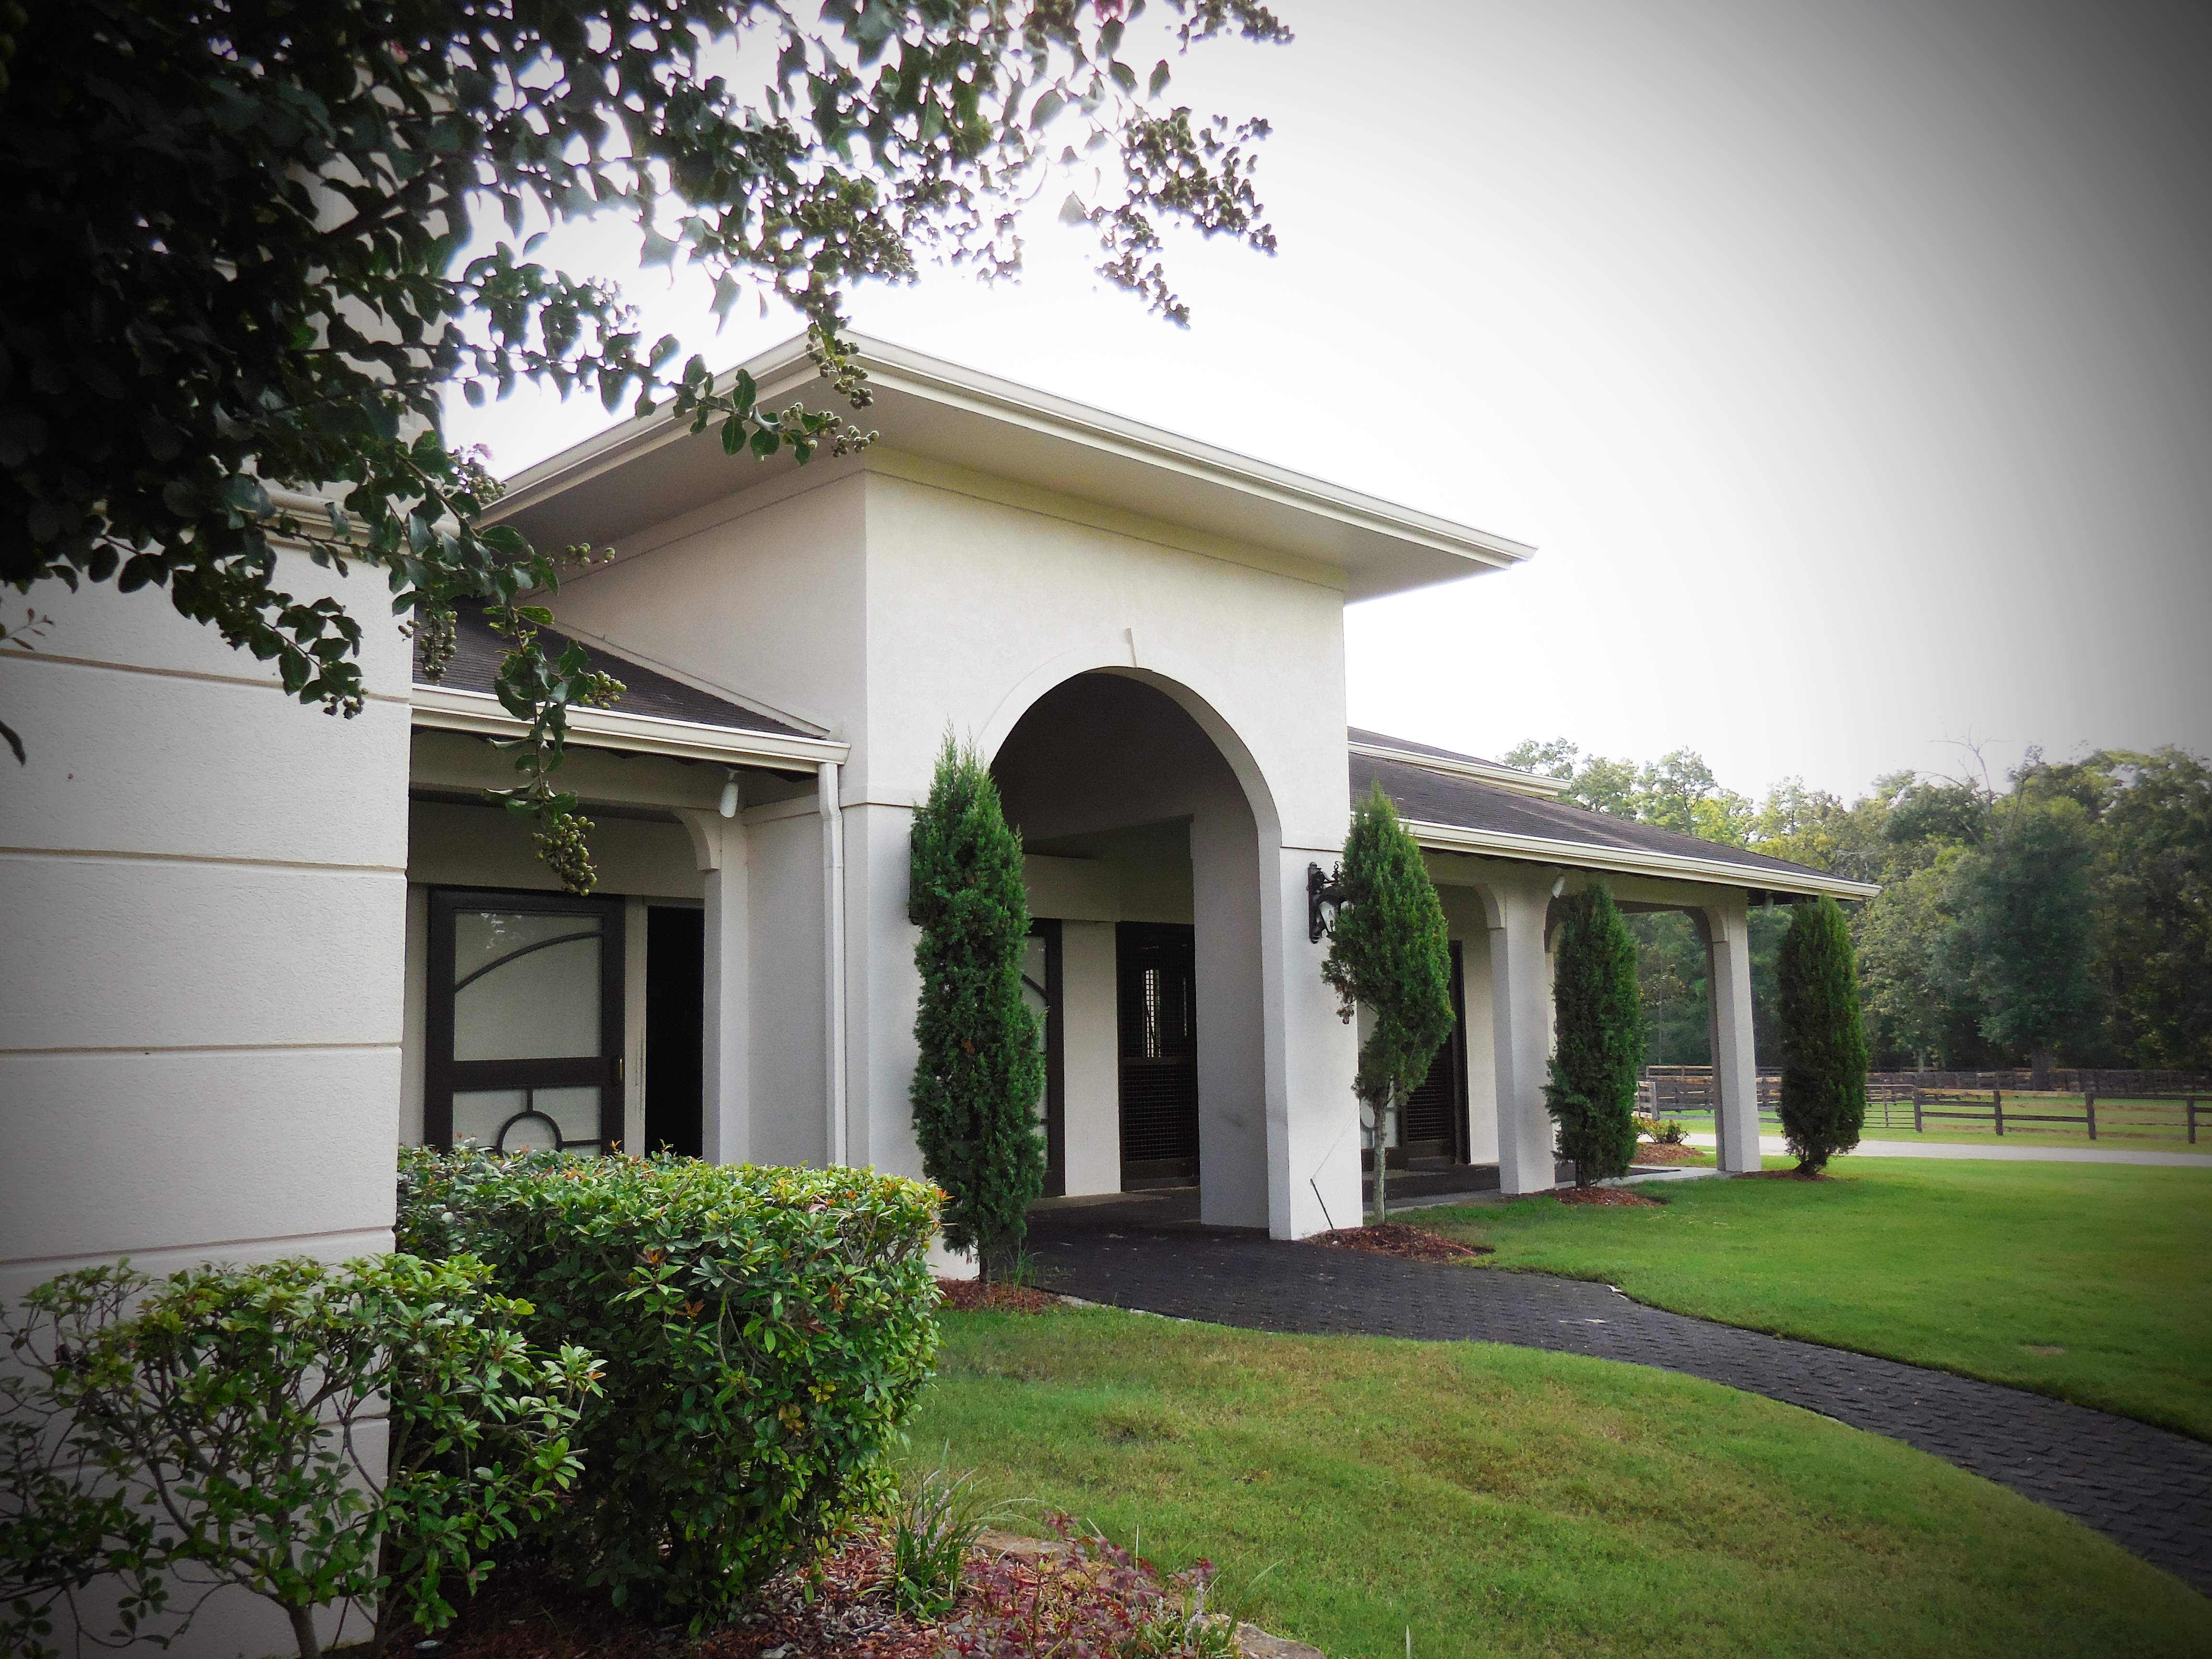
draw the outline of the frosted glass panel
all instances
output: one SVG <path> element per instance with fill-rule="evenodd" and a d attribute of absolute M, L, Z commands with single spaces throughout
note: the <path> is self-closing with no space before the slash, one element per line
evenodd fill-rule
<path fill-rule="evenodd" d="M 520 1089 L 456 1091 L 453 1099 L 452 1128 L 453 1142 L 458 1146 L 465 1138 L 487 1149 L 495 1146 L 501 1126 L 515 1115 L 526 1109 L 526 1091 Z"/>
<path fill-rule="evenodd" d="M 597 1143 L 599 1133 L 599 1087 L 594 1086 L 455 1091 L 453 1103 L 453 1134 L 456 1144 L 466 1138 L 486 1148 L 510 1152 L 555 1146 L 559 1141 Z"/>
<path fill-rule="evenodd" d="M 596 915 L 463 910 L 455 914 L 455 978 L 453 1057 L 457 1061 L 596 1056 L 601 1054 L 600 980 L 603 920 Z"/>
<path fill-rule="evenodd" d="M 600 1087 L 594 1085 L 557 1087 L 542 1087 L 534 1091 L 534 1109 L 555 1120 L 563 1141 L 598 1143 L 600 1133 Z"/>

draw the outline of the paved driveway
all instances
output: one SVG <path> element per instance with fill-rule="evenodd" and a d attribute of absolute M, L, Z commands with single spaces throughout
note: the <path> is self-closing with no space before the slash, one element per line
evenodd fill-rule
<path fill-rule="evenodd" d="M 1437 1266 L 1241 1233 L 1140 1225 L 1073 1211 L 1032 1214 L 1031 1248 L 1067 1276 L 1059 1287 L 1085 1300 L 1263 1331 L 1497 1342 L 1657 1366 L 1769 1396 L 1906 1443 L 2074 1516 L 2207 1594 L 2212 1594 L 2212 1445 L 2137 1422 L 1989 1382 L 1725 1326 L 1645 1307 L 1605 1286 L 1541 1275 Z"/>

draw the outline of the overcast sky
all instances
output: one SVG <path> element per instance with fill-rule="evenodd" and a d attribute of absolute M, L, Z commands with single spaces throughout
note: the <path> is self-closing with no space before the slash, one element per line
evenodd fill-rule
<path fill-rule="evenodd" d="M 1970 736 L 2001 773 L 2032 742 L 2060 757 L 2087 746 L 2212 745 L 2212 106 L 2199 75 L 2204 54 L 2183 9 L 1753 0 L 1282 1 L 1296 45 L 1205 46 L 1178 67 L 1178 100 L 1275 121 L 1260 175 L 1281 254 L 1180 243 L 1170 261 L 1194 319 L 1178 331 L 1089 276 L 1084 240 L 1040 219 L 1023 286 L 983 290 L 946 271 L 856 296 L 860 330 L 1537 545 L 1522 568 L 1354 608 L 1346 615 L 1352 722 L 1491 757 L 1533 735 L 1642 759 L 1686 744 L 1748 794 L 1792 774 L 1851 798 L 1881 771 L 1957 769 Z M 556 244 L 565 264 L 617 276 L 649 316 L 721 368 L 797 331 L 788 316 L 743 319 L 717 337 L 693 284 L 635 272 L 635 243 L 586 234 Z M 456 409 L 452 430 L 512 472 L 605 425 L 598 407 L 524 394 L 482 413 Z"/>

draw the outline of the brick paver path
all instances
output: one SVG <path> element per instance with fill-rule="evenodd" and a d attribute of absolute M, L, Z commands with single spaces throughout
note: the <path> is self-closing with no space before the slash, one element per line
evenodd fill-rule
<path fill-rule="evenodd" d="M 1266 1331 L 1488 1341 L 1595 1356 L 1684 1372 L 1790 1403 L 1908 1443 L 2074 1516 L 2202 1591 L 2212 1595 L 2212 1445 L 2144 1424 L 1998 1385 L 1646 1308 L 1606 1286 L 1541 1275 L 1452 1267 L 1237 1233 L 1097 1224 L 1083 1217 L 1032 1215 L 1032 1248 L 1067 1276 L 1060 1287 L 1085 1300 Z"/>

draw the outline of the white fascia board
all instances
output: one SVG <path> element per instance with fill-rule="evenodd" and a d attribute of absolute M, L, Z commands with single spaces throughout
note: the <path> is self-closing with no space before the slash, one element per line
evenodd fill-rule
<path fill-rule="evenodd" d="M 1467 777 L 1516 793 L 1547 799 L 1558 798 L 1570 785 L 1565 781 L 1548 778 L 1471 758 L 1447 757 L 1354 741 L 1348 745 L 1351 754 L 1405 764 L 1442 775 Z"/>
<path fill-rule="evenodd" d="M 1109 456 L 1174 473 L 1258 501 L 1468 562 L 1469 570 L 1505 568 L 1532 556 L 1533 546 L 1394 503 L 849 331 L 845 334 L 878 393 L 900 395 Z M 517 474 L 486 520 L 512 518 L 641 456 L 691 437 L 690 418 L 665 415 L 623 422 Z M 820 380 L 801 337 L 769 349 L 741 366 L 755 380 L 761 405 L 769 408 Z M 728 391 L 738 370 L 716 377 L 716 389 Z M 980 455 L 964 464 L 989 472 L 990 458 Z M 864 410 L 853 415 L 856 424 L 868 423 Z"/>
<path fill-rule="evenodd" d="M 962 367 L 892 344 L 855 335 L 851 337 L 870 373 L 871 381 L 1168 470 L 1225 485 L 1244 493 L 1342 520 L 1496 568 L 1523 561 L 1534 553 L 1534 547 L 1398 505 L 1139 422 Z"/>
<path fill-rule="evenodd" d="M 1410 820 L 1404 825 L 1423 848 L 1630 874 L 1693 880 L 1735 887 L 1869 900 L 1881 890 L 1879 885 L 1815 872 L 1767 870 L 1717 860 L 1598 845 Z"/>
<path fill-rule="evenodd" d="M 826 760 L 843 763 L 849 755 L 849 744 L 801 736 L 742 731 L 647 715 L 571 706 L 568 713 L 568 742 L 576 745 L 770 769 L 813 768 Z M 501 738 L 520 736 L 526 728 L 489 695 L 417 685 L 412 688 L 411 724 L 416 727 Z"/>

